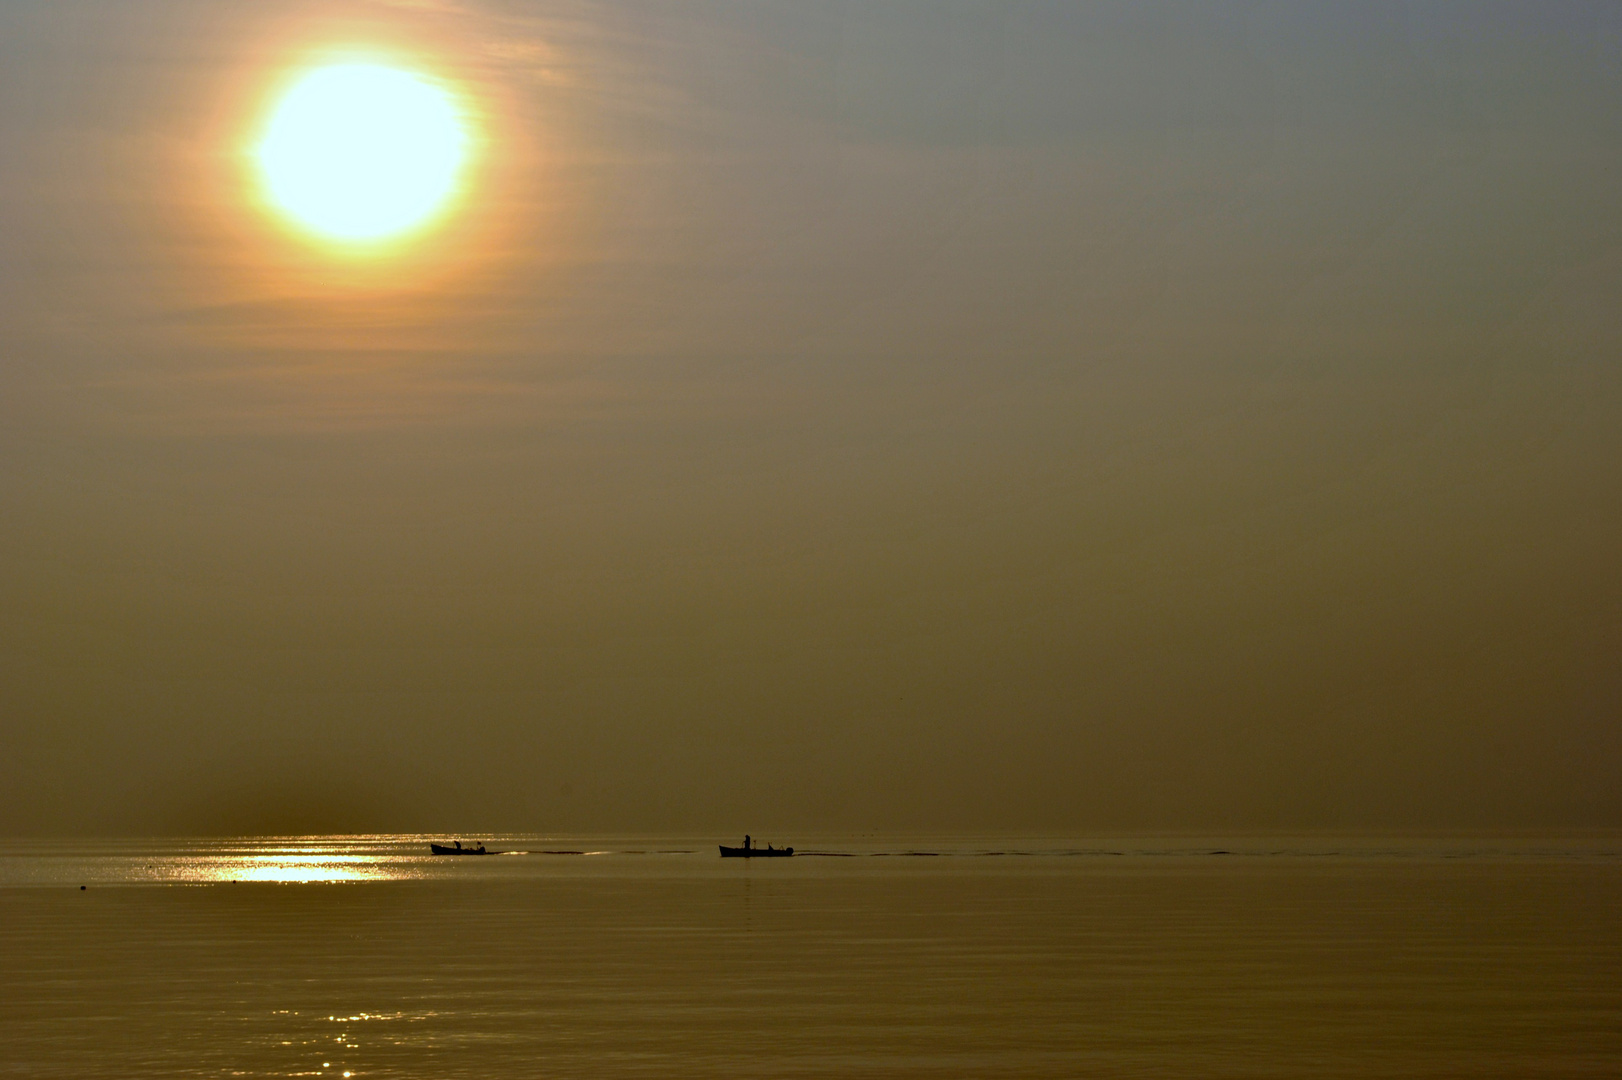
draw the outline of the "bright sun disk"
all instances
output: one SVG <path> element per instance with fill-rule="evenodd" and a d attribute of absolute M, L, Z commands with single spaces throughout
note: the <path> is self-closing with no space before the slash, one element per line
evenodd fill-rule
<path fill-rule="evenodd" d="M 256 153 L 270 200 L 300 225 L 326 238 L 349 243 L 388 239 L 429 221 L 454 191 L 467 154 L 468 139 L 455 97 L 440 85 L 417 74 L 380 65 L 355 63 L 321 67 L 298 80 L 278 103 Z"/>

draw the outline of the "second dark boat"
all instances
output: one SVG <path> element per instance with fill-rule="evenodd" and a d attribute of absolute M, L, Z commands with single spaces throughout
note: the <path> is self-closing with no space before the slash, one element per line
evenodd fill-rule
<path fill-rule="evenodd" d="M 753 846 L 751 837 L 746 836 L 743 845 L 739 847 L 731 847 L 724 845 L 719 845 L 720 856 L 724 858 L 731 857 L 747 858 L 766 857 L 791 857 L 794 853 L 793 847 L 778 849 L 769 845 L 764 849 Z"/>
<path fill-rule="evenodd" d="M 477 848 L 469 847 L 463 847 L 458 843 L 454 846 L 431 843 L 431 852 L 435 855 L 484 855 L 489 854 L 481 843 Z"/>

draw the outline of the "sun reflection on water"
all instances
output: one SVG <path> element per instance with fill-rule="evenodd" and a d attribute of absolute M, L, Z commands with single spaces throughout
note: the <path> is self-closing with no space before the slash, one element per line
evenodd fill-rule
<path fill-rule="evenodd" d="M 212 867 L 213 875 L 205 880 L 287 883 L 313 883 L 370 880 L 385 876 L 373 860 L 358 856 L 327 856 L 321 857 L 277 855 L 251 857 Z"/>
<path fill-rule="evenodd" d="M 369 839 L 350 839 L 322 842 L 300 837 L 270 841 L 201 842 L 184 855 L 150 867 L 155 879 L 200 884 L 256 883 L 307 884 L 383 880 L 402 877 L 401 853 Z"/>

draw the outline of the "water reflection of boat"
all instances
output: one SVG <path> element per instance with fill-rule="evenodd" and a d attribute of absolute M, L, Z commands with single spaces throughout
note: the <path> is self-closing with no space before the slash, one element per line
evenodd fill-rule
<path fill-rule="evenodd" d="M 791 857 L 795 850 L 791 847 L 777 849 L 769 845 L 763 849 L 752 845 L 752 837 L 746 835 L 742 847 L 731 847 L 723 845 L 719 845 L 720 854 L 722 858 L 731 857 L 751 858 L 762 857 Z"/>
<path fill-rule="evenodd" d="M 482 855 L 489 854 L 481 843 L 476 847 L 463 847 L 459 841 L 452 846 L 431 843 L 431 850 L 433 855 Z"/>

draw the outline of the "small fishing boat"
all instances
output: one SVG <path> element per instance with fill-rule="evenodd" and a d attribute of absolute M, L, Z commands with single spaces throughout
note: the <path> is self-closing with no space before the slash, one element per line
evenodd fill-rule
<path fill-rule="evenodd" d="M 769 845 L 764 849 L 753 846 L 751 837 L 746 836 L 743 845 L 739 847 L 731 847 L 724 845 L 718 845 L 721 857 L 755 858 L 760 857 L 791 857 L 794 853 L 793 847 L 778 849 Z"/>
<path fill-rule="evenodd" d="M 433 855 L 482 855 L 489 854 L 481 843 L 476 847 L 462 847 L 458 841 L 454 846 L 431 843 L 431 850 Z"/>

